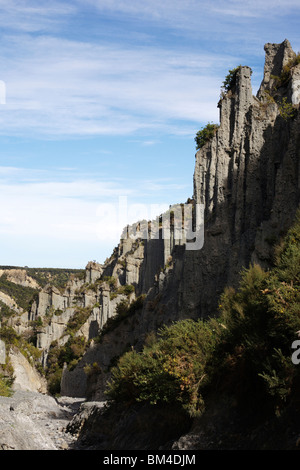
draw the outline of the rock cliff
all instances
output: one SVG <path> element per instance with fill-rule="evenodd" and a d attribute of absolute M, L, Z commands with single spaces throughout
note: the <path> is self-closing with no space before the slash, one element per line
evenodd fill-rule
<path fill-rule="evenodd" d="M 202 249 L 191 249 L 187 239 L 179 237 L 172 219 L 175 206 L 166 214 L 161 214 L 156 221 L 139 221 L 134 226 L 126 227 L 119 244 L 104 265 L 89 261 L 83 275 L 71 275 L 65 287 L 57 287 L 50 283 L 40 289 L 28 312 L 18 312 L 17 320 L 12 323 L 22 333 L 32 330 L 35 344 L 41 355 L 39 360 L 44 369 L 57 372 L 62 395 L 87 398 L 91 400 L 103 400 L 106 383 L 110 376 L 110 368 L 123 353 L 131 348 L 140 349 L 151 332 L 156 331 L 163 325 L 183 318 L 206 318 L 217 315 L 219 296 L 226 285 L 237 286 L 242 268 L 254 262 L 267 269 L 272 264 L 274 243 L 278 242 L 292 223 L 300 201 L 300 117 L 299 113 L 300 91 L 300 60 L 287 40 L 280 44 L 265 44 L 266 54 L 263 79 L 256 96 L 252 93 L 251 69 L 246 66 L 237 67 L 227 91 L 221 94 L 219 103 L 220 123 L 211 139 L 195 154 L 194 189 L 189 202 L 195 211 L 200 206 L 204 208 L 204 243 Z M 162 219 L 169 218 L 169 231 L 163 232 Z M 140 231 L 140 236 L 130 237 L 125 234 Z M 193 211 L 193 225 L 197 223 Z M 59 363 L 59 370 L 53 366 Z"/>
<path fill-rule="evenodd" d="M 184 240 L 178 240 L 172 227 L 168 237 L 163 237 L 161 233 L 156 239 L 145 237 L 134 239 L 125 236 L 103 268 L 102 275 L 115 277 L 118 285 L 132 284 L 136 295 L 145 294 L 143 307 L 136 312 L 129 327 L 120 322 L 100 344 L 94 344 L 82 359 L 80 364 L 81 370 L 87 362 L 98 362 L 102 370 L 108 370 L 112 359 L 121 354 L 130 344 L 138 349 L 151 331 L 155 331 L 164 324 L 184 318 L 205 318 L 216 315 L 219 297 L 226 285 L 236 286 L 242 269 L 254 262 L 267 269 L 272 263 L 273 246 L 291 225 L 300 200 L 299 68 L 298 60 L 289 42 L 285 40 L 282 44 L 269 44 L 265 46 L 266 56 L 263 79 L 256 97 L 252 91 L 251 78 L 252 70 L 246 66 L 238 67 L 229 89 L 222 95 L 218 104 L 220 112 L 220 124 L 212 138 L 196 153 L 195 160 L 193 205 L 204 205 L 204 244 L 201 250 L 188 249 Z M 105 382 L 102 375 L 97 387 L 93 382 L 93 393 L 87 385 L 85 393 L 92 393 L 92 397 L 101 398 Z M 78 369 L 72 372 L 74 381 Z M 69 390 L 65 380 L 64 390 Z M 107 317 L 115 314 L 111 311 Z"/>

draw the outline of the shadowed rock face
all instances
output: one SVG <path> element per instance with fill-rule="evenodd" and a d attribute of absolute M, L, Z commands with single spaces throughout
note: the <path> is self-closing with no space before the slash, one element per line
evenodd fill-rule
<path fill-rule="evenodd" d="M 276 89 L 275 98 L 266 98 L 265 90 L 273 93 L 271 75 L 275 74 L 280 75 L 283 66 L 296 56 L 287 40 L 280 44 L 269 44 L 265 45 L 266 55 L 265 74 L 257 98 L 252 95 L 250 67 L 240 67 L 236 75 L 235 84 L 218 104 L 220 111 L 220 125 L 213 138 L 196 153 L 194 177 L 194 202 L 205 205 L 205 228 L 204 247 L 198 251 L 186 252 L 177 256 L 173 252 L 174 269 L 169 271 L 161 293 L 161 301 L 170 313 L 165 317 L 182 318 L 188 316 L 205 317 L 217 314 L 218 297 L 226 285 L 237 285 L 241 268 L 249 266 L 250 262 L 257 262 L 267 269 L 272 261 L 272 249 L 274 244 L 291 224 L 300 201 L 300 185 L 299 162 L 300 157 L 299 108 L 299 98 L 296 102 L 298 66 L 292 67 L 289 82 L 283 87 Z M 285 119 L 281 114 L 281 101 L 284 97 L 290 103 L 289 92 L 292 88 L 294 92 L 295 118 Z"/>

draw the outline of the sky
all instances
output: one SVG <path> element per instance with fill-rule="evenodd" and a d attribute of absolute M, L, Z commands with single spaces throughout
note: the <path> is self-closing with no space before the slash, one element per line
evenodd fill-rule
<path fill-rule="evenodd" d="M 169 0 L 56 0 L 0 0 L 0 261 L 0 265 L 37 267 L 82 268 L 91 260 L 103 263 L 118 244 L 123 226 L 143 218 L 151 219 L 173 204 L 184 202 L 193 195 L 193 176 L 195 160 L 195 133 L 209 122 L 219 123 L 218 102 L 222 83 L 229 70 L 239 65 L 247 65 L 252 68 L 253 95 L 258 90 L 263 74 L 265 42 L 280 43 L 288 38 L 295 52 L 300 50 L 299 28 L 300 0 L 227 1 Z"/>

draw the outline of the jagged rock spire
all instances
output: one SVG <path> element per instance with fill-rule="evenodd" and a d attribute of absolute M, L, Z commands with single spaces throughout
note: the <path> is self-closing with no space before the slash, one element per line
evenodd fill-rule
<path fill-rule="evenodd" d="M 264 45 L 265 55 L 264 76 L 259 89 L 257 96 L 260 99 L 263 95 L 265 91 L 271 91 L 274 84 L 274 76 L 280 76 L 282 70 L 285 65 L 296 56 L 295 52 L 293 50 L 289 41 L 286 38 L 282 43 L 278 44 L 274 43 L 268 43 Z"/>

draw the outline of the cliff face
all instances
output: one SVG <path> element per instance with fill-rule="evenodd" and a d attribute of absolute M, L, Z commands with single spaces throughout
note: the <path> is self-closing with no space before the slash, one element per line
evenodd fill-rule
<path fill-rule="evenodd" d="M 87 396 L 93 399 L 102 399 L 111 366 L 119 356 L 132 347 L 141 348 L 148 334 L 163 325 L 184 318 L 206 318 L 217 314 L 218 298 L 226 285 L 237 286 L 241 269 L 254 262 L 267 268 L 272 264 L 273 246 L 291 225 L 300 200 L 300 117 L 299 112 L 300 90 L 300 64 L 287 39 L 282 44 L 265 44 L 266 56 L 263 79 L 256 97 L 252 92 L 250 67 L 239 67 L 229 88 L 219 101 L 220 125 L 212 138 L 196 153 L 195 160 L 193 204 L 204 206 L 204 246 L 199 250 L 188 249 L 185 239 L 179 239 L 172 223 L 168 236 L 163 236 L 159 220 L 157 226 L 157 237 L 123 237 L 109 259 L 102 266 L 92 261 L 88 264 L 83 277 L 73 276 L 63 289 L 49 285 L 41 290 L 28 315 L 24 314 L 14 324 L 20 333 L 29 330 L 33 321 L 36 325 L 37 348 L 42 352 L 41 362 L 46 369 L 49 365 L 49 353 L 54 343 L 62 348 L 72 337 L 83 337 L 87 343 L 86 351 L 73 369 L 64 366 L 61 394 L 76 396 Z M 82 319 L 75 330 L 70 327 L 80 313 Z M 151 225 L 146 221 L 146 233 Z M 137 222 L 134 228 L 142 225 Z"/>
<path fill-rule="evenodd" d="M 139 349 L 148 333 L 169 322 L 185 318 L 209 317 L 217 314 L 218 298 L 226 285 L 236 286 L 242 269 L 252 263 L 258 263 L 265 268 L 271 267 L 274 245 L 292 224 L 300 199 L 300 168 L 299 65 L 288 41 L 282 43 L 265 45 L 266 57 L 263 80 L 256 97 L 252 92 L 250 67 L 240 67 L 228 92 L 222 96 L 218 105 L 220 112 L 220 125 L 213 138 L 196 153 L 195 161 L 193 202 L 204 205 L 204 244 L 201 250 L 188 250 L 184 241 L 176 239 L 174 231 L 170 230 L 170 237 L 153 240 L 122 240 L 102 272 L 117 278 L 119 284 L 132 283 L 139 294 L 147 294 L 143 307 L 128 331 L 124 332 L 124 326 L 119 325 L 110 334 L 109 341 L 94 347 L 92 357 L 107 369 L 110 358 L 121 354 L 126 342 L 119 339 L 127 335 L 128 343 Z M 103 375 L 97 386 L 93 383 L 94 396 L 101 397 L 105 382 Z"/>
<path fill-rule="evenodd" d="M 288 41 L 278 45 L 266 45 L 266 61 L 263 80 L 256 98 L 252 93 L 250 67 L 240 67 L 236 74 L 234 85 L 218 104 L 220 111 L 220 126 L 211 141 L 199 150 L 196 155 L 194 178 L 194 202 L 205 206 L 205 232 L 203 249 L 196 251 L 186 251 L 174 261 L 179 265 L 167 277 L 162 295 L 165 300 L 173 298 L 173 313 L 178 317 L 191 316 L 204 317 L 215 315 L 219 295 L 226 285 L 236 285 L 241 269 L 253 261 L 268 269 L 272 260 L 272 249 L 274 244 L 291 224 L 300 200 L 300 171 L 299 160 L 300 154 L 299 137 L 299 65 L 290 66 L 295 56 Z M 284 67 L 290 67 L 288 81 L 274 87 L 275 73 L 278 81 Z M 285 114 L 286 107 L 290 113 Z"/>

